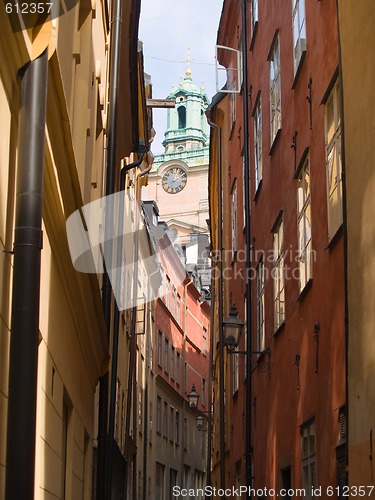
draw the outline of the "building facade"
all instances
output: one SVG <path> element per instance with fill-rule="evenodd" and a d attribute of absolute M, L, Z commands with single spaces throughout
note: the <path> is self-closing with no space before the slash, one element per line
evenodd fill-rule
<path fill-rule="evenodd" d="M 158 222 L 158 210 L 155 202 L 144 202 L 145 222 L 155 249 L 160 267 L 161 284 L 157 298 L 149 305 L 150 335 L 149 340 L 140 338 L 140 344 L 147 343 L 143 362 L 142 352 L 143 346 L 139 346 L 139 367 L 143 364 L 143 376 L 139 372 L 138 380 L 144 380 L 143 390 L 139 384 L 138 414 L 139 430 L 138 475 L 143 484 L 142 498 L 161 500 L 167 498 L 173 498 L 173 487 L 184 488 L 204 488 L 206 480 L 208 467 L 208 428 L 207 421 L 210 404 L 209 364 L 210 354 L 210 308 L 195 285 L 195 281 L 187 272 L 167 234 L 165 225 Z M 189 408 L 188 396 L 194 386 L 200 397 L 197 408 Z M 199 415 L 203 417 L 203 429 L 198 429 L 196 420 Z"/>
<path fill-rule="evenodd" d="M 373 15 L 372 4 L 363 1 L 357 10 L 348 2 L 341 0 L 338 4 L 340 36 L 344 121 L 343 150 L 345 157 L 346 218 L 347 262 L 348 360 L 348 457 L 349 486 L 363 486 L 362 490 L 369 494 L 369 487 L 373 485 L 374 470 L 372 452 L 373 441 L 372 434 L 374 420 L 373 401 L 374 373 L 373 369 L 374 345 L 371 333 L 374 325 L 372 309 L 373 297 L 373 274 L 370 270 L 373 252 L 373 241 L 374 227 L 372 219 L 374 194 L 372 134 L 370 132 L 373 115 L 370 104 L 373 98 L 373 86 L 374 64 L 366 64 L 368 48 L 373 44 L 373 33 L 370 28 Z M 360 86 L 363 99 L 355 99 Z"/>
<path fill-rule="evenodd" d="M 214 455 L 217 459 L 215 478 L 217 484 L 252 485 L 257 489 L 305 488 L 307 499 L 312 497 L 312 487 L 346 485 L 346 401 L 344 260 L 341 149 L 341 119 L 337 14 L 335 1 L 311 3 L 299 0 L 281 2 L 273 7 L 254 0 L 246 6 L 246 24 L 243 23 L 243 4 L 238 1 L 225 1 L 218 31 L 218 45 L 241 51 L 248 71 L 246 77 L 228 70 L 226 96 L 211 105 L 212 120 L 210 163 L 210 204 L 211 230 L 216 232 L 214 251 L 220 251 L 217 233 L 222 232 L 222 246 L 216 266 L 219 270 L 215 284 L 215 311 L 222 304 L 216 331 L 220 332 L 221 325 L 234 303 L 245 326 L 239 348 L 253 354 L 246 356 L 226 353 L 223 345 L 218 345 L 216 370 L 220 381 L 220 356 L 224 358 L 225 411 L 224 424 L 225 443 L 217 441 L 222 428 L 215 432 Z M 234 52 L 222 49 L 218 53 L 220 64 L 227 68 L 237 67 Z M 222 213 L 218 213 L 218 195 L 216 189 L 222 192 Z M 248 201 L 245 197 L 246 173 L 250 180 Z M 249 263 L 245 245 L 247 236 L 251 242 Z M 215 450 L 225 454 L 225 471 L 220 464 L 221 456 Z M 251 316 L 246 320 L 247 301 L 250 301 Z M 243 49 L 243 26 L 246 26 L 246 43 Z M 245 93 L 249 104 L 244 115 Z M 251 363 L 251 370 L 246 370 L 246 363 Z M 246 215 L 251 225 L 246 227 Z M 240 93 L 228 92 L 238 88 Z"/>
<path fill-rule="evenodd" d="M 110 398 L 96 402 L 95 395 L 99 379 L 109 388 L 108 372 L 112 368 L 110 346 L 115 326 L 107 321 L 115 302 L 111 292 L 107 313 L 103 313 L 102 274 L 80 272 L 73 266 L 66 228 L 66 220 L 85 205 L 101 198 L 120 186 L 120 167 L 136 158 L 142 146 L 148 145 L 143 68 L 137 37 L 140 1 L 129 2 L 123 10 L 120 53 L 123 54 L 119 75 L 122 110 L 113 121 L 113 93 L 108 81 L 114 65 L 110 62 L 113 52 L 110 14 L 115 11 L 115 2 L 96 5 L 82 1 L 68 6 L 62 15 L 42 25 L 35 25 L 35 17 L 23 18 L 29 30 L 19 30 L 14 22 L 18 19 L 2 9 L 0 15 L 2 27 L 0 50 L 4 63 L 0 71 L 1 118 L 4 125 L 3 141 L 0 148 L 1 204 L 0 210 L 1 226 L 0 385 L 0 498 L 103 498 L 103 489 L 108 487 L 97 459 L 97 434 L 98 404 L 109 415 Z M 29 233 L 39 236 L 29 241 L 18 236 L 31 219 L 35 205 L 40 227 Z M 113 154 L 113 186 L 109 188 L 107 154 Z M 109 129 L 116 130 L 117 149 L 108 146 Z M 39 253 L 33 266 L 22 266 L 22 260 L 29 263 L 28 250 Z M 40 181 L 38 196 L 26 209 L 21 200 L 32 199 L 36 190 L 36 179 Z M 14 291 L 16 287 L 26 290 L 32 281 L 33 289 L 26 299 Z M 109 423 L 105 420 L 104 433 L 108 444 Z M 101 455 L 108 465 L 107 449 L 105 445 Z M 128 363 L 126 356 L 121 359 L 123 373 Z M 19 254 L 20 243 L 26 243 L 24 253 Z M 122 498 L 124 491 L 118 491 L 113 498 Z M 27 397 L 20 398 L 22 386 Z M 32 322 L 26 316 L 32 309 Z M 96 470 L 101 479 L 97 485 Z M 118 475 L 113 484 L 120 484 Z"/>

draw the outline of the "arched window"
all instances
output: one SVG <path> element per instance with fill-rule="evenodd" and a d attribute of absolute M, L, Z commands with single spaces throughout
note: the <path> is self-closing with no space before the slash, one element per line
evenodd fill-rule
<path fill-rule="evenodd" d="M 177 111 L 178 111 L 178 128 L 181 129 L 187 128 L 186 127 L 186 109 L 184 106 L 180 106 Z"/>

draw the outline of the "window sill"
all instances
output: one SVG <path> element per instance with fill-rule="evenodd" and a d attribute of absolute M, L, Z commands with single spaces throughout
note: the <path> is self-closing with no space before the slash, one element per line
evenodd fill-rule
<path fill-rule="evenodd" d="M 262 184 L 262 180 L 261 178 L 256 189 L 255 194 L 253 200 L 254 202 L 258 200 L 257 199 L 261 190 Z"/>
<path fill-rule="evenodd" d="M 275 337 L 279 336 L 284 329 L 285 329 L 285 325 L 286 323 L 285 318 L 282 323 L 277 327 L 273 334 L 274 338 Z"/>
<path fill-rule="evenodd" d="M 304 287 L 301 291 L 299 295 L 297 300 L 301 302 L 304 299 L 308 292 L 312 287 L 313 280 L 311 277 L 307 282 Z"/>
<path fill-rule="evenodd" d="M 279 128 L 274 138 L 268 155 L 271 156 L 272 156 L 273 153 L 277 143 L 279 142 L 278 140 L 281 135 L 281 128 Z"/>
<path fill-rule="evenodd" d="M 252 51 L 254 46 L 256 35 L 257 34 L 259 21 L 256 21 L 254 25 L 254 26 L 250 43 L 250 51 Z"/>
<path fill-rule="evenodd" d="M 327 248 L 330 252 L 334 248 L 339 240 L 340 240 L 343 233 L 343 225 L 341 222 L 341 224 L 336 231 L 333 236 L 330 240 L 326 248 L 324 249 L 327 250 Z"/>
<path fill-rule="evenodd" d="M 292 86 L 292 90 L 294 90 L 296 88 L 303 65 L 306 55 L 306 50 L 304 50 L 301 55 L 298 65 L 297 69 L 293 82 Z"/>

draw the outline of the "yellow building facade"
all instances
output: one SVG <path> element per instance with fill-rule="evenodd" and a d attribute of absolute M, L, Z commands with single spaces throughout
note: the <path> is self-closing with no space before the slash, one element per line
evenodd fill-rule
<path fill-rule="evenodd" d="M 20 116 L 22 112 L 22 75 L 47 47 L 48 53 L 48 77 L 46 86 L 40 90 L 47 95 L 43 165 L 43 212 L 42 217 L 43 245 L 41 249 L 40 292 L 36 288 L 35 295 L 40 294 L 39 309 L 39 341 L 37 367 L 34 496 L 39 499 L 54 498 L 90 499 L 94 493 L 97 402 L 95 396 L 98 381 L 110 368 L 111 333 L 107 331 L 102 308 L 101 275 L 77 272 L 73 265 L 67 240 L 66 221 L 70 215 L 86 204 L 106 195 L 106 144 L 108 131 L 109 73 L 111 53 L 111 18 L 113 6 L 110 2 L 88 2 L 82 0 L 51 22 L 15 33 L 4 3 L 0 7 L 1 32 L 0 37 L 0 116 L 3 127 L 0 150 L 0 498 L 5 498 L 7 455 L 7 423 L 10 366 L 9 359 L 14 301 L 12 286 L 14 274 L 14 234 L 17 206 L 17 179 L 20 174 Z M 128 163 L 134 158 L 140 141 L 147 144 L 143 82 L 143 62 L 137 53 L 137 36 L 140 2 L 136 0 L 125 5 L 122 20 L 122 59 L 120 71 L 121 110 L 118 114 L 117 152 L 115 174 L 118 189 L 121 158 L 128 157 Z M 126 383 L 128 346 L 126 341 L 118 376 Z M 22 427 L 28 416 L 19 414 L 12 428 Z M 137 201 L 132 193 L 130 203 L 132 209 Z M 24 336 L 34 334 L 26 329 Z M 23 367 L 20 363 L 19 372 L 22 377 Z"/>
<path fill-rule="evenodd" d="M 374 115 L 371 105 L 375 97 L 374 90 L 375 66 L 370 55 L 375 42 L 375 37 L 372 26 L 375 15 L 372 1 L 366 0 L 355 5 L 347 0 L 338 0 L 340 34 L 344 122 L 344 146 L 343 150 L 346 178 L 347 250 L 348 346 L 348 469 L 349 485 L 367 487 L 374 484 L 373 441 L 373 431 L 375 424 L 375 363 L 375 347 L 373 333 L 375 324 L 374 307 L 374 240 L 375 232 L 373 220 L 375 192 L 374 155 L 373 141 Z"/>

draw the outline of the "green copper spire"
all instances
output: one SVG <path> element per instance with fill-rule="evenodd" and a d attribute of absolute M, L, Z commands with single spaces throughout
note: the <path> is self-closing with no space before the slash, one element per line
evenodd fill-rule
<path fill-rule="evenodd" d="M 187 65 L 185 76 L 178 86 L 174 88 L 167 98 L 174 98 L 176 102 L 175 108 L 169 108 L 167 112 L 167 128 L 163 145 L 167 154 L 185 151 L 197 150 L 208 146 L 208 140 L 209 134 L 205 111 L 208 105 L 208 99 L 203 88 L 200 88 L 193 83 L 191 75 L 190 62 L 190 55 L 188 52 Z"/>

